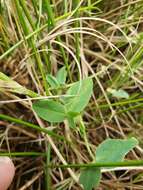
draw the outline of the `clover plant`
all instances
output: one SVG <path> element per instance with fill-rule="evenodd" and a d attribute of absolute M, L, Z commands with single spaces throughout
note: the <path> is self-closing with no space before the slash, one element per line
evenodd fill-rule
<path fill-rule="evenodd" d="M 34 103 L 33 106 L 34 111 L 38 114 L 38 116 L 45 120 L 49 122 L 58 122 L 56 123 L 64 122 L 66 119 L 69 123 L 70 128 L 76 128 L 75 118 L 81 116 L 82 112 L 89 102 L 93 91 L 93 82 L 91 78 L 87 78 L 82 80 L 81 80 L 70 85 L 65 94 L 66 96 L 62 97 L 57 100 L 53 100 L 49 99 L 45 100 L 40 100 Z M 107 139 L 98 146 L 95 155 L 95 159 L 91 163 L 103 163 L 123 161 L 125 155 L 137 145 L 138 141 L 134 138 L 133 138 L 123 140 L 119 139 Z M 79 182 L 85 190 L 91 190 L 93 188 L 98 186 L 101 178 L 101 167 L 96 168 L 92 167 L 94 168 L 81 169 L 80 177 Z M 55 77 L 49 74 L 48 74 L 46 78 L 48 83 L 52 89 L 54 89 L 57 94 L 60 93 L 62 87 L 66 87 L 66 82 L 67 72 L 64 66 L 58 72 Z"/>

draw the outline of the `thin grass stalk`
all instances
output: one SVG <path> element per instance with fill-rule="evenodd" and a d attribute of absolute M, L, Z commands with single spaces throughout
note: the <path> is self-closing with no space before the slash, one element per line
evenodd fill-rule
<path fill-rule="evenodd" d="M 33 19 L 30 14 L 26 4 L 25 0 L 20 0 L 20 5 L 21 5 L 26 16 L 34 32 L 36 30 L 36 26 L 34 22 L 33 23 Z M 50 72 L 50 62 L 49 57 L 48 55 L 48 59 L 46 53 L 47 52 L 42 52 L 43 57 L 45 62 L 46 63 L 48 72 Z M 47 91 L 47 96 L 49 94 L 48 85 L 46 85 Z M 41 46 L 43 47 L 41 48 L 46 49 L 46 46 L 44 45 Z M 49 50 L 49 45 L 48 48 Z M 49 53 L 47 54 L 49 55 Z M 40 58 L 40 55 L 39 56 Z M 41 60 L 40 61 L 41 63 Z"/>
<path fill-rule="evenodd" d="M 45 5 L 47 12 L 48 17 L 50 20 L 50 27 L 49 25 L 49 21 L 48 24 L 48 31 L 50 31 L 52 26 L 53 27 L 54 27 L 56 23 L 56 21 L 52 10 L 51 5 L 49 0 L 44 0 L 46 7 Z M 59 46 L 62 56 L 62 57 L 64 61 L 64 63 L 66 67 L 70 77 L 71 79 L 71 76 L 68 63 L 67 57 L 65 51 L 63 47 Z M 62 41 L 60 37 L 58 35 L 57 37 L 57 41 L 61 43 L 62 43 Z"/>
<path fill-rule="evenodd" d="M 22 125 L 24 127 L 26 127 L 34 129 L 40 132 L 44 132 L 42 133 L 47 134 L 56 138 L 60 140 L 66 140 L 65 138 L 59 135 L 58 135 L 55 133 L 46 129 L 47 128 L 43 128 L 37 125 L 33 124 L 29 122 L 23 121 L 22 119 L 18 119 L 13 117 L 2 114 L 0 114 L 0 119 L 16 123 Z"/>
<path fill-rule="evenodd" d="M 0 158 L 1 156 L 4 157 L 2 156 L 16 157 L 36 157 L 40 156 L 45 157 L 46 155 L 46 153 L 36 152 L 8 152 L 10 153 L 4 152 L 0 152 Z"/>
<path fill-rule="evenodd" d="M 43 30 L 48 26 L 48 23 L 47 23 L 43 25 L 39 28 L 29 34 L 25 36 L 25 38 L 20 40 L 20 41 L 15 44 L 5 52 L 1 55 L 0 56 L 0 60 L 2 60 L 4 58 L 17 48 L 23 43 L 26 41 L 24 40 L 29 40 L 31 38 L 35 35 L 37 35 L 37 33 L 39 33 Z M 71 15 L 74 11 L 73 10 L 72 12 L 62 15 L 56 18 L 55 17 L 55 22 L 57 22 L 61 20 L 66 18 Z M 97 8 L 93 7 L 81 7 L 83 8 L 79 8 L 80 13 L 81 12 L 91 9 L 95 10 Z"/>
<path fill-rule="evenodd" d="M 81 164 L 72 164 L 62 165 L 58 164 L 60 165 L 56 164 L 58 165 L 54 164 L 48 165 L 49 168 L 63 168 L 61 169 L 68 168 L 97 168 L 102 167 L 100 168 L 113 167 L 123 167 L 123 166 L 128 167 L 132 167 L 134 166 L 139 167 L 141 166 L 142 168 L 143 164 L 143 160 L 132 160 L 128 161 L 114 162 L 95 163 Z"/>
<path fill-rule="evenodd" d="M 76 33 L 75 34 L 75 40 L 76 54 L 77 59 L 80 63 L 80 34 Z M 75 0 L 74 3 L 74 4 L 73 8 L 76 9 L 76 8 L 80 2 L 80 0 Z M 80 22 L 78 20 L 77 22 L 76 20 L 75 25 L 76 28 L 80 26 Z M 78 18 L 79 17 L 79 13 L 78 9 L 75 13 L 75 18 Z"/>
<path fill-rule="evenodd" d="M 28 43 L 29 45 L 32 49 L 34 53 L 36 61 L 37 61 L 37 64 L 42 77 L 45 89 L 47 94 L 49 94 L 49 92 L 46 80 L 45 74 L 42 63 L 39 53 L 38 53 L 34 43 L 34 41 L 32 38 L 28 40 Z M 16 0 L 14 1 L 16 8 L 17 12 L 20 24 L 21 24 L 24 34 L 25 35 L 31 34 L 30 33 L 30 31 L 28 27 L 24 18 L 24 15 L 22 14 L 21 7 L 18 0 Z M 22 0 L 21 3 L 23 2 Z"/>
<path fill-rule="evenodd" d="M 51 172 L 50 168 L 46 167 L 49 165 L 50 165 L 51 153 L 51 145 L 50 144 L 46 144 L 48 143 L 46 142 L 45 141 L 47 150 L 46 153 L 46 160 L 45 175 L 45 179 L 46 177 L 45 181 L 46 185 L 46 190 L 51 190 L 51 181 L 50 170 Z"/>

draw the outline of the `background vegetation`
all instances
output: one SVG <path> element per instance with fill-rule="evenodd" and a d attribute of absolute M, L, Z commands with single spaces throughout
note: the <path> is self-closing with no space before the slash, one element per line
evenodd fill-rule
<path fill-rule="evenodd" d="M 50 0 L 1 0 L 0 9 L 0 143 L 1 155 L 11 155 L 16 166 L 16 176 L 10 190 L 41 189 L 69 189 L 78 190 L 82 188 L 77 182 L 79 175 L 79 168 L 62 169 L 58 167 L 51 169 L 47 167 L 50 164 L 75 164 L 88 163 L 92 161 L 92 157 L 98 145 L 109 137 L 115 139 L 125 139 L 133 136 L 138 139 L 140 145 L 127 155 L 127 159 L 136 160 L 143 159 L 143 146 L 142 142 L 143 138 L 143 113 L 142 109 L 143 103 L 143 49 L 142 45 L 143 35 L 143 16 L 143 0 L 114 0 L 110 1 L 104 0 Z M 32 108 L 33 102 L 37 99 L 46 98 L 57 95 L 55 89 L 52 89 L 47 81 L 47 74 L 55 75 L 64 65 L 67 72 L 66 83 L 59 93 L 64 94 L 65 90 L 73 83 L 81 79 L 89 77 L 93 79 L 93 91 L 92 96 L 88 105 L 82 113 L 82 125 L 78 123 L 74 129 L 70 128 L 67 122 L 63 122 L 59 124 L 47 122 L 39 118 Z M 109 172 L 104 173 L 98 190 L 116 189 L 123 190 L 133 189 L 136 190 L 142 189 L 143 181 L 142 170 L 130 170 L 122 168 L 122 170 Z M 87 135 L 83 135 L 82 130 L 85 126 Z M 73 144 L 66 143 L 68 140 Z"/>

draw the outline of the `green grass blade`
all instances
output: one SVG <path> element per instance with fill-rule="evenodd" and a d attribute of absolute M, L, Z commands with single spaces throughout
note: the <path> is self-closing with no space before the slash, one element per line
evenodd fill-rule
<path fill-rule="evenodd" d="M 40 132 L 42 132 L 49 135 L 54 137 L 60 140 L 65 140 L 65 138 L 59 135 L 58 135 L 55 133 L 44 128 L 41 128 L 40 126 L 27 122 L 20 119 L 19 119 L 12 117 L 2 114 L 0 114 L 0 119 L 12 122 L 19 124 L 20 124 L 24 127 L 32 128 Z"/>

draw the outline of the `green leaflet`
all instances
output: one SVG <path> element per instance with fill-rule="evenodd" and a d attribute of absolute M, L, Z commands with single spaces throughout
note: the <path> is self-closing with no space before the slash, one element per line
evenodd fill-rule
<path fill-rule="evenodd" d="M 129 94 L 124 90 L 120 89 L 119 90 L 113 89 L 109 89 L 111 88 L 107 89 L 108 92 L 112 94 L 113 97 L 119 98 L 123 98 L 128 99 L 129 98 Z"/>
<path fill-rule="evenodd" d="M 63 85 L 64 83 L 65 85 L 67 74 L 66 67 L 65 66 L 61 68 L 57 73 L 56 78 L 59 84 Z"/>
<path fill-rule="evenodd" d="M 59 87 L 59 84 L 56 78 L 50 74 L 49 73 L 46 77 L 46 79 L 49 84 L 52 88 L 56 88 Z"/>
<path fill-rule="evenodd" d="M 96 162 L 107 162 L 122 161 L 127 153 L 135 147 L 138 143 L 138 142 L 135 138 L 132 138 L 124 140 L 118 139 L 108 139 L 104 141 L 104 142 L 99 145 L 96 151 Z"/>
<path fill-rule="evenodd" d="M 83 185 L 84 189 L 85 190 L 92 190 L 93 187 L 97 187 L 99 184 L 101 176 L 101 169 L 99 168 L 90 168 L 88 169 L 84 169 L 81 174 L 80 176 L 79 183 Z"/>
<path fill-rule="evenodd" d="M 79 113 L 79 112 L 83 111 L 83 110 L 87 105 L 91 97 L 93 89 L 93 83 L 92 79 L 86 78 L 88 79 L 85 79 L 81 81 L 79 81 L 75 83 L 71 86 L 67 92 L 67 95 L 76 95 L 74 96 L 76 97 L 72 98 L 65 99 L 67 111 L 70 112 L 75 112 Z"/>
<path fill-rule="evenodd" d="M 33 108 L 34 110 L 38 115 L 39 116 L 43 119 L 50 122 L 60 122 L 64 121 L 65 117 L 66 119 L 66 114 L 64 106 L 60 103 L 52 100 L 41 100 L 33 104 Z"/>
<path fill-rule="evenodd" d="M 57 73 L 56 77 L 52 76 L 54 75 L 48 74 L 47 73 L 46 79 L 49 84 L 52 88 L 57 88 L 61 85 L 65 84 L 66 79 L 67 75 L 67 72 L 65 67 L 62 67 Z"/>

